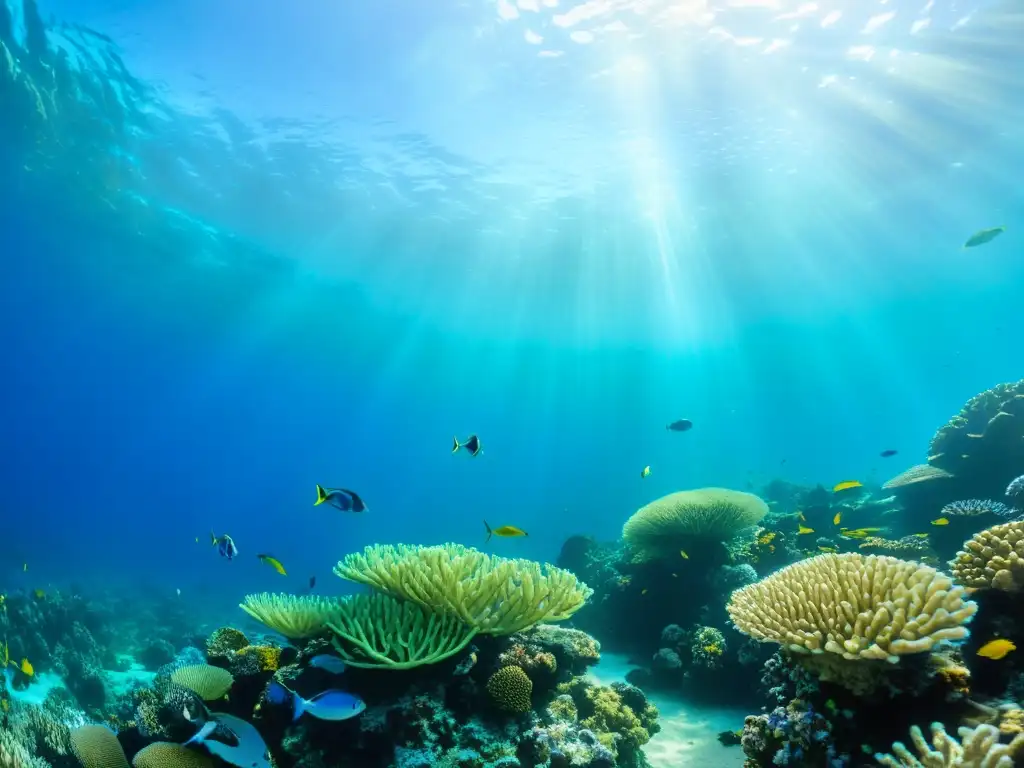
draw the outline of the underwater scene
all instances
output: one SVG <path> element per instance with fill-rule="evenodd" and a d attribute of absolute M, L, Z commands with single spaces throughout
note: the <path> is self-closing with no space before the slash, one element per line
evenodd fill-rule
<path fill-rule="evenodd" d="M 263 0 L 0 0 L 0 446 L 0 768 L 1009 768 L 1024 762 L 1024 6 L 1017 0 L 385 0 L 358 3 Z"/>

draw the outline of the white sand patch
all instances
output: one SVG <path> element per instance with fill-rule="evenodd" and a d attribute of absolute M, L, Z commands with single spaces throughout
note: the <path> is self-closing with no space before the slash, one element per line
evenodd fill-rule
<path fill-rule="evenodd" d="M 145 669 L 142 665 L 132 660 L 129 669 L 124 671 L 108 670 L 104 671 L 109 693 L 117 696 L 121 696 L 140 684 L 144 686 L 150 686 L 155 678 L 156 673 Z"/>
<path fill-rule="evenodd" d="M 745 759 L 739 746 L 726 747 L 716 739 L 719 732 L 741 728 L 746 712 L 724 708 L 701 706 L 659 694 L 648 694 L 649 700 L 659 709 L 661 730 L 644 749 L 652 768 L 684 768 L 688 766 L 713 766 L 717 768 L 741 768 Z M 617 680 L 624 680 L 627 673 L 633 668 L 624 657 L 603 653 L 600 662 L 589 675 L 598 683 L 607 684 Z"/>

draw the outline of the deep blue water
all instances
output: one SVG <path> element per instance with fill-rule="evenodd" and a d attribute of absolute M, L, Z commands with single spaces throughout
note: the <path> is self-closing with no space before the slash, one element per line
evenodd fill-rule
<path fill-rule="evenodd" d="M 615 538 L 634 509 L 665 492 L 704 485 L 758 487 L 775 477 L 827 485 L 850 477 L 879 482 L 923 458 L 931 435 L 974 393 L 1021 376 L 1024 79 L 1023 16 L 1011 3 L 942 3 L 922 17 L 916 4 L 824 4 L 814 19 L 784 18 L 801 4 L 722 8 L 714 21 L 655 2 L 656 13 L 637 14 L 626 2 L 613 14 L 574 21 L 570 5 L 465 3 L 440 11 L 394 0 L 345 11 L 315 4 L 68 1 L 40 3 L 52 50 L 72 39 L 103 55 L 74 67 L 83 81 L 106 84 L 91 101 L 80 87 L 58 82 L 44 128 L 17 131 L 30 112 L 3 100 L 0 309 L 3 533 L 0 537 L 0 588 L 85 584 L 127 589 L 140 583 L 220 605 L 253 590 L 301 590 L 312 573 L 325 593 L 342 589 L 329 569 L 343 554 L 375 542 L 484 544 L 483 520 L 526 528 L 529 539 L 491 541 L 491 552 L 552 560 L 568 534 Z M 312 507 L 315 483 L 356 488 L 371 509 L 360 517 Z M 39 83 L 48 71 L 17 29 L 5 43 Z M 207 545 L 209 530 L 234 536 L 242 557 L 226 563 Z M 484 442 L 483 456 L 449 455 L 450 438 L 476 432 Z M 1005 224 L 1007 233 L 983 249 L 959 249 L 972 231 Z M 269 550 L 290 569 L 286 580 L 256 561 Z M 683 416 L 697 425 L 684 436 L 665 432 L 665 423 Z M 863 28 L 890 6 L 898 15 L 874 33 Z M 911 36 L 912 19 L 932 20 Z M 822 27 L 829 10 L 846 14 Z"/>

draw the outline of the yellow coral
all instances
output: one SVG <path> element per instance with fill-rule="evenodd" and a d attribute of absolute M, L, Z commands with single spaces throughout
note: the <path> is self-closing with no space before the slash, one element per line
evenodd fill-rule
<path fill-rule="evenodd" d="M 345 579 L 364 584 L 393 596 L 414 602 L 433 612 L 453 614 L 477 632 L 496 635 L 512 634 L 545 621 L 559 621 L 569 618 L 585 604 L 592 591 L 569 571 L 521 559 L 508 559 L 483 553 L 454 543 L 430 547 L 401 545 L 374 545 L 344 558 L 334 569 L 335 574 Z"/>
<path fill-rule="evenodd" d="M 1019 592 L 1024 585 L 1024 521 L 1015 521 L 994 526 L 975 534 L 957 554 L 951 565 L 953 575 L 957 581 L 972 590 L 984 588 L 990 588 L 1010 592 Z"/>
<path fill-rule="evenodd" d="M 245 612 L 271 629 L 292 640 L 309 638 L 326 633 L 328 623 L 337 612 L 337 600 L 308 595 L 298 596 L 283 594 L 261 593 L 246 596 L 240 606 Z"/>
<path fill-rule="evenodd" d="M 492 700 L 498 708 L 508 711 L 520 713 L 528 712 L 532 706 L 531 700 L 533 683 L 523 669 L 517 666 L 507 666 L 501 668 L 492 674 L 487 683 L 487 690 Z"/>
<path fill-rule="evenodd" d="M 741 530 L 757 524 L 769 510 L 764 501 L 752 494 L 720 488 L 704 488 L 673 493 L 651 502 L 634 513 L 623 527 L 623 539 L 640 558 L 651 559 L 670 556 L 678 557 L 679 548 L 692 544 L 694 539 L 723 541 L 731 538 Z"/>
<path fill-rule="evenodd" d="M 279 668 L 281 648 L 263 645 L 249 645 L 237 651 L 238 656 L 254 656 L 260 672 L 274 672 Z"/>
<path fill-rule="evenodd" d="M 1011 735 L 1024 733 L 1024 710 L 1018 708 L 1014 708 L 1009 710 L 1002 712 L 999 724 L 999 729 L 1001 733 Z"/>
<path fill-rule="evenodd" d="M 911 740 L 922 760 L 915 758 L 908 748 L 900 742 L 893 743 L 893 754 L 876 754 L 875 758 L 881 765 L 891 768 L 926 765 L 932 768 L 1014 768 L 1014 756 L 1024 750 L 1024 734 L 1019 734 L 1008 744 L 999 744 L 1000 733 L 998 728 L 990 725 L 981 725 L 973 729 L 962 727 L 958 731 L 961 741 L 949 736 L 941 724 L 932 723 L 932 746 L 928 744 L 920 728 L 914 726 L 910 728 Z"/>
<path fill-rule="evenodd" d="M 822 555 L 795 563 L 733 593 L 726 608 L 738 630 L 762 642 L 775 642 L 797 653 L 833 653 L 849 660 L 868 659 L 898 662 L 899 656 L 927 651 L 942 640 L 961 640 L 969 633 L 964 625 L 972 619 L 978 606 L 965 598 L 964 590 L 933 568 L 890 557 L 850 553 Z"/>

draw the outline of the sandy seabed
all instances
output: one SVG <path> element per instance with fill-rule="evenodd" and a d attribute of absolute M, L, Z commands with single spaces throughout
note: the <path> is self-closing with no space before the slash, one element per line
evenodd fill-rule
<path fill-rule="evenodd" d="M 725 747 L 717 739 L 718 733 L 742 727 L 744 716 L 749 713 L 739 710 L 693 705 L 682 700 L 651 693 L 648 698 L 659 709 L 661 730 L 644 749 L 652 768 L 741 768 L 744 758 L 741 748 L 737 746 Z M 590 675 L 602 685 L 623 679 L 632 667 L 624 657 L 603 653 L 601 661 Z"/>

